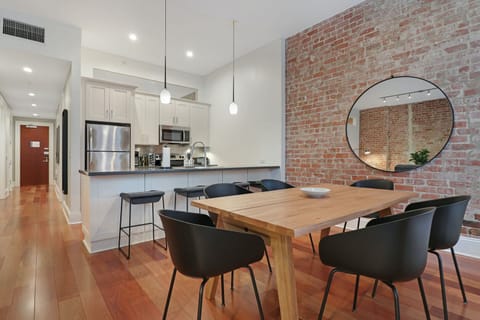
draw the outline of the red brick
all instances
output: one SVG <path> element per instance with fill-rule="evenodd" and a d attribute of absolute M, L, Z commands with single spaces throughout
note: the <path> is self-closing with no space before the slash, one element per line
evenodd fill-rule
<path fill-rule="evenodd" d="M 480 32 L 480 1 L 469 1 L 467 11 L 462 1 L 411 1 L 407 7 L 400 1 L 384 1 L 378 6 L 367 0 L 326 21 L 317 24 L 287 39 L 286 48 L 286 179 L 295 184 L 310 184 L 326 182 L 349 184 L 356 180 L 375 177 L 391 179 L 395 182 L 397 190 L 412 190 L 418 193 L 418 200 L 443 197 L 453 194 L 469 194 L 473 196 L 468 207 L 467 217 L 478 221 L 480 209 L 480 196 L 477 191 L 480 172 L 480 154 L 475 137 L 480 136 L 480 90 L 478 86 L 480 75 L 480 57 L 477 50 L 480 46 L 480 41 L 469 35 Z M 368 87 L 392 74 L 417 76 L 432 81 L 448 94 L 455 111 L 455 127 L 450 142 L 435 160 L 417 170 L 399 173 L 387 173 L 370 168 L 361 162 L 352 154 L 345 137 L 345 119 L 356 98 Z M 464 226 L 462 233 L 480 237 L 480 229 Z M 394 209 L 400 212 L 405 207 L 402 203 Z"/>

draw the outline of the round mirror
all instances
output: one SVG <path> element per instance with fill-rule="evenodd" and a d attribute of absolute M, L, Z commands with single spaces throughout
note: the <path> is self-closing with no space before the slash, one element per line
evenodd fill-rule
<path fill-rule="evenodd" d="M 427 163 L 437 156 L 448 142 L 453 129 L 454 119 L 453 108 L 447 96 L 438 86 L 431 82 L 420 78 L 408 76 L 400 76 L 386 79 L 375 84 L 362 93 L 355 101 L 349 113 L 346 123 L 346 130 L 347 140 L 352 151 L 360 160 L 369 166 L 376 169 L 389 172 L 396 172 L 414 169 Z"/>

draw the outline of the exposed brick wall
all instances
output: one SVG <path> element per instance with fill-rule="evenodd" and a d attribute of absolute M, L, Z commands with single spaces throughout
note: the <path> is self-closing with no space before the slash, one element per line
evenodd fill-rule
<path fill-rule="evenodd" d="M 480 0 L 443 1 L 383 0 L 368 0 L 287 39 L 286 50 L 286 173 L 288 182 L 298 185 L 303 185 L 323 182 L 343 184 L 349 184 L 354 180 L 377 177 L 392 179 L 396 185 L 396 189 L 416 191 L 421 199 L 463 194 L 472 194 L 466 219 L 476 221 L 480 210 Z M 435 83 L 450 97 L 455 113 L 455 127 L 449 143 L 439 156 L 426 166 L 413 171 L 398 173 L 386 173 L 369 168 L 358 160 L 350 151 L 345 136 L 345 120 L 350 108 L 357 97 L 371 85 L 392 75 L 411 75 L 427 79 Z M 464 228 L 465 233 L 478 234 L 478 229 L 470 224 Z"/>
<path fill-rule="evenodd" d="M 418 103 L 390 106 L 374 107 L 360 111 L 360 136 L 359 153 L 360 158 L 375 168 L 383 169 L 389 171 L 395 171 L 395 164 L 409 164 L 410 153 L 425 148 L 430 151 L 429 159 L 435 156 L 442 148 L 448 139 L 452 123 L 452 113 L 447 99 L 437 99 Z M 371 154 L 363 154 L 368 149 Z M 408 130 L 411 125 L 412 131 Z"/>

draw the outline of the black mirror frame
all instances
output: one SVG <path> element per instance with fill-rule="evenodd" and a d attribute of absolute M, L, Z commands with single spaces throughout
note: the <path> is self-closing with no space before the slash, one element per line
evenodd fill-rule
<path fill-rule="evenodd" d="M 392 76 L 383 80 L 379 81 L 374 84 L 370 86 L 359 95 L 355 100 L 350 109 L 346 119 L 345 126 L 345 134 L 348 145 L 351 151 L 360 162 L 373 169 L 389 173 L 394 173 L 410 171 L 424 166 L 426 165 L 436 158 L 445 148 L 450 140 L 454 129 L 455 121 L 455 115 L 452 103 L 450 99 L 446 94 L 439 86 L 432 82 L 423 78 L 412 76 L 405 75 L 401 76 L 393 76 Z M 413 78 L 424 81 L 429 83 L 440 90 L 447 100 L 449 104 L 452 116 L 452 120 L 451 127 L 448 137 L 440 150 L 425 163 L 421 165 L 417 166 L 412 164 L 412 167 L 404 170 L 394 171 L 385 170 L 374 167 L 369 164 L 361 159 L 355 152 L 352 147 L 348 135 L 348 123 L 353 109 L 358 100 L 364 95 L 372 88 L 379 84 L 389 80 L 396 79 L 398 78 Z"/>

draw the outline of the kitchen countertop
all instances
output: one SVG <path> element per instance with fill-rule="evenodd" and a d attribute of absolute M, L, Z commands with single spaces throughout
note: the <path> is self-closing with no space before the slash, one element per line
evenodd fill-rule
<path fill-rule="evenodd" d="M 278 165 L 267 165 L 225 166 L 210 165 L 206 167 L 199 166 L 195 167 L 174 167 L 170 168 L 152 167 L 138 167 L 134 169 L 130 169 L 121 171 L 93 172 L 90 172 L 86 170 L 79 170 L 79 173 L 88 176 L 104 176 L 119 175 L 142 174 L 150 174 L 167 173 L 190 172 L 224 170 L 247 169 L 277 168 L 281 167 Z"/>

